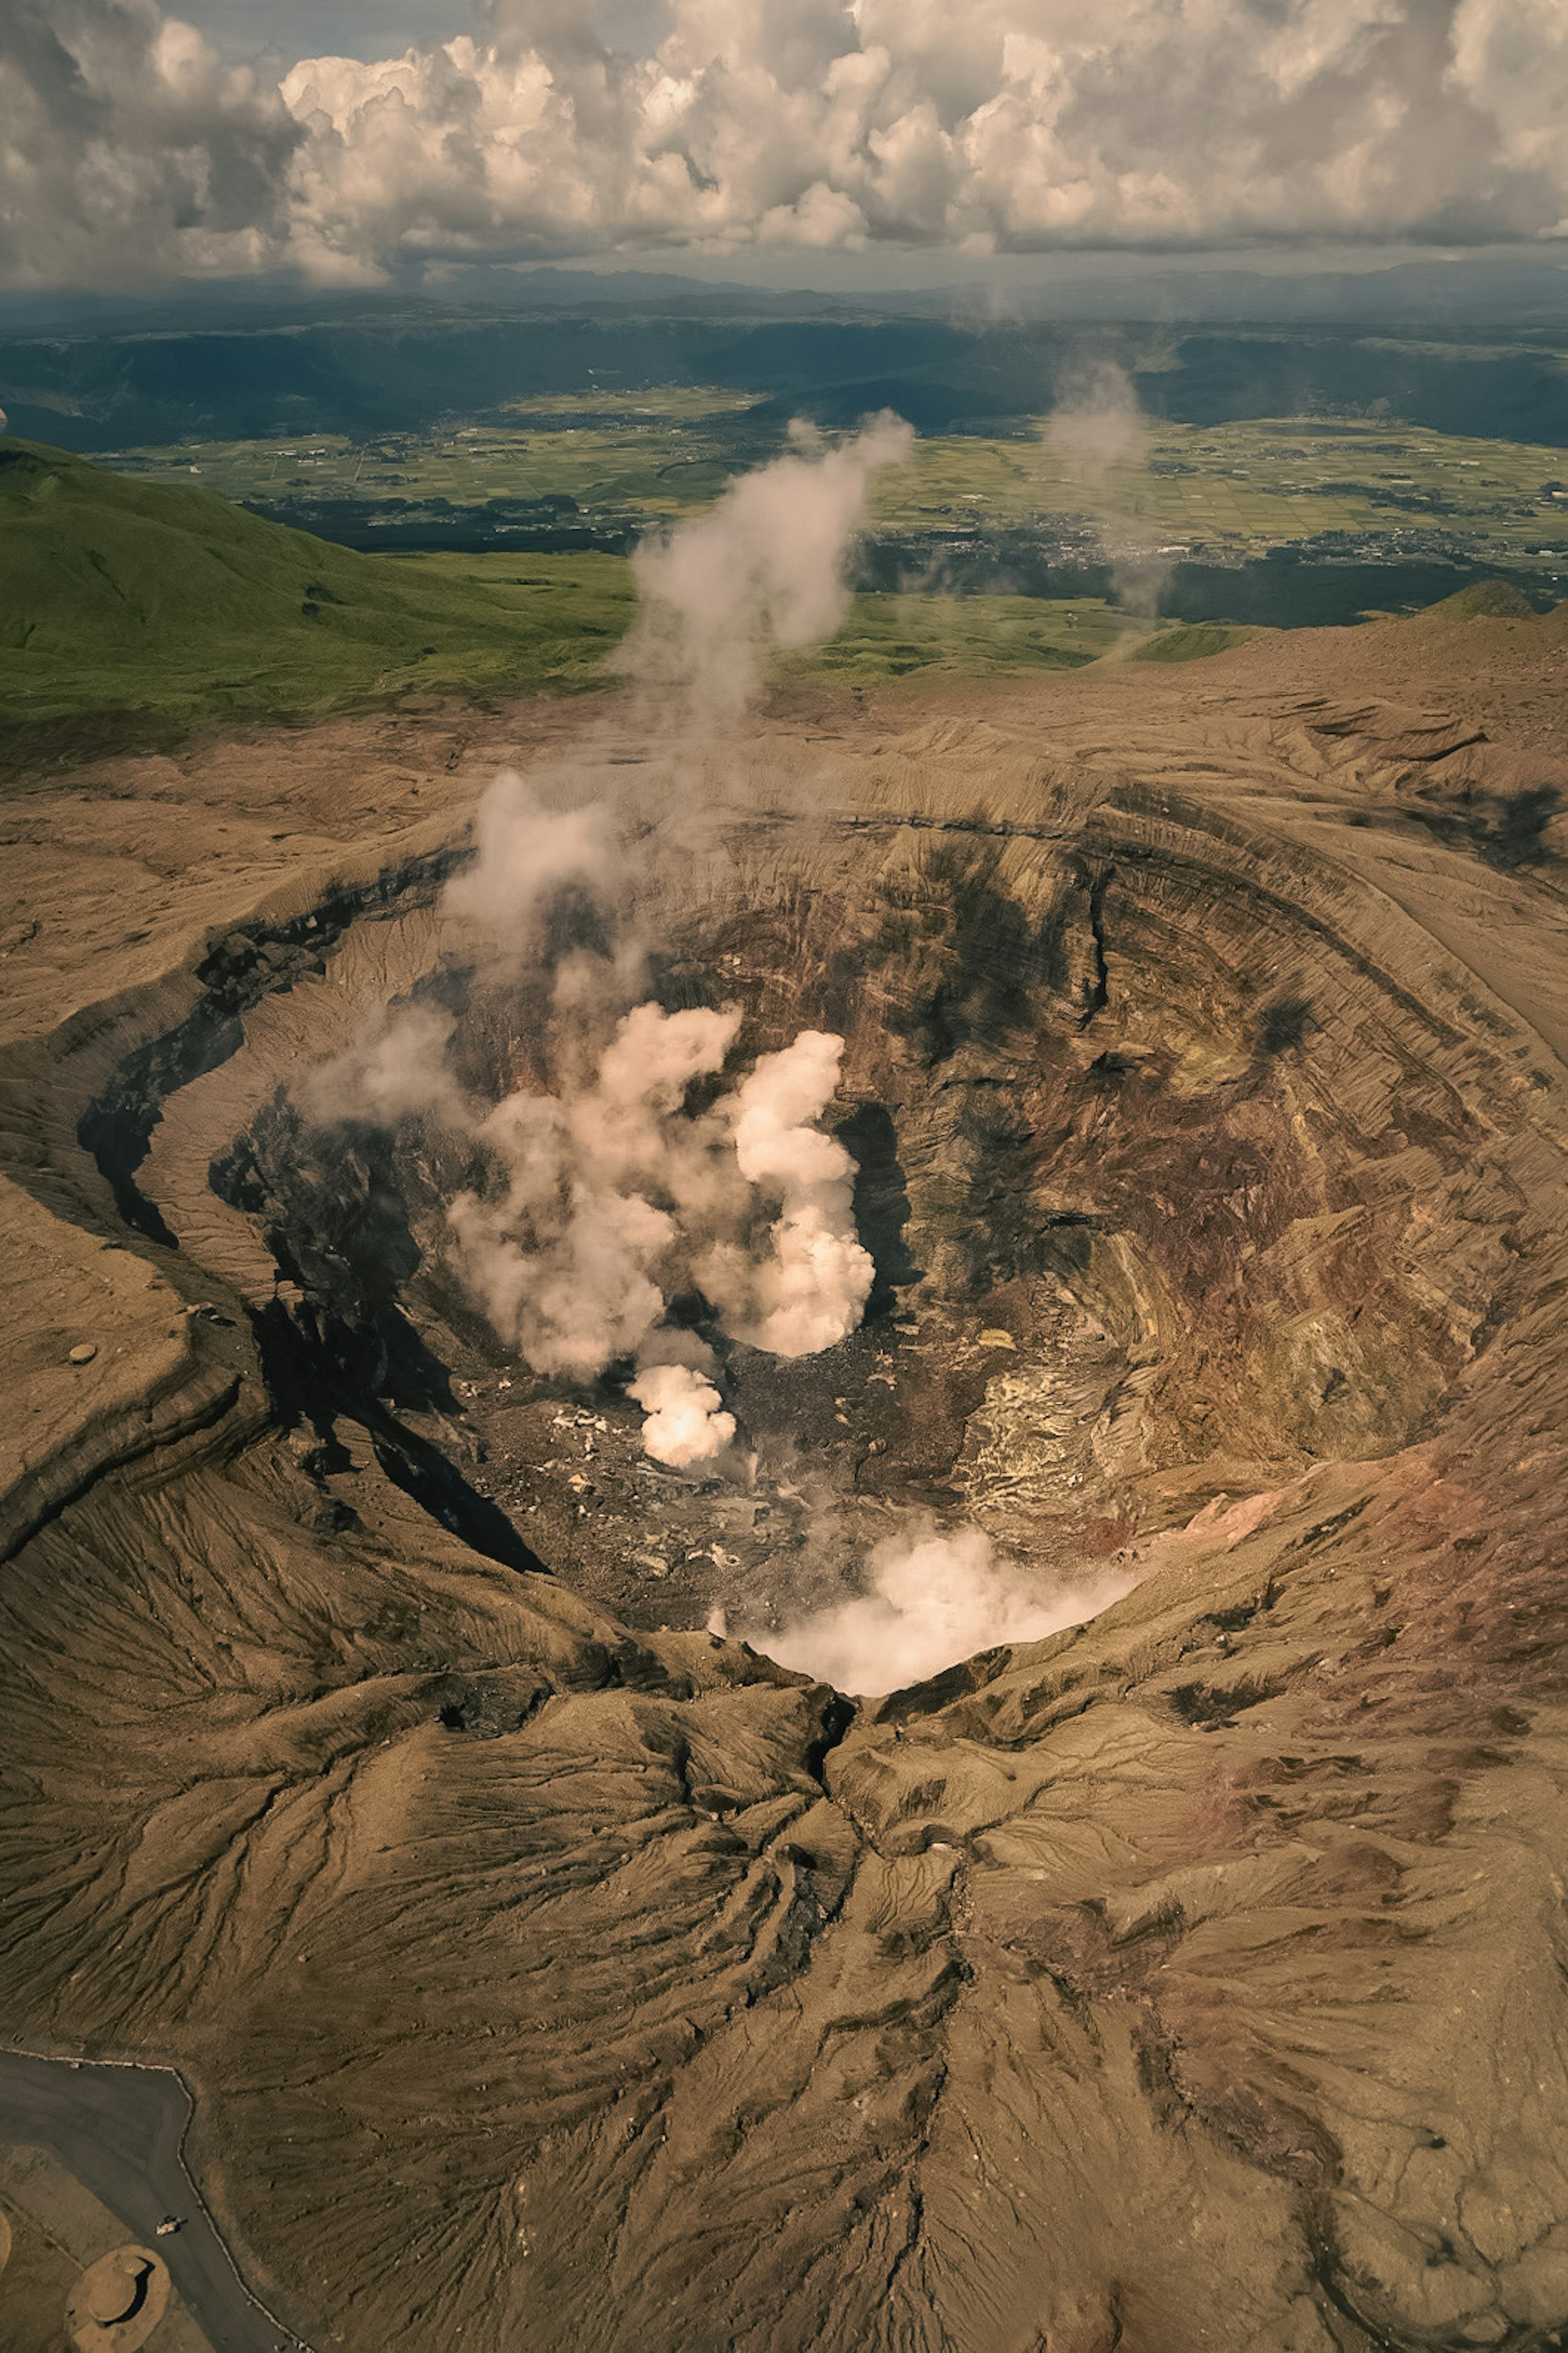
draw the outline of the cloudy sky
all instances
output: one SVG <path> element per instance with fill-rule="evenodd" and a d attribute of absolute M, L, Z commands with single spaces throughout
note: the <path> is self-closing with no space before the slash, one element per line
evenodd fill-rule
<path fill-rule="evenodd" d="M 207 0 L 175 16 L 148 0 L 0 0 L 0 286 L 121 290 L 290 269 L 322 286 L 371 286 L 412 265 L 614 257 L 666 269 L 730 258 L 928 255 L 955 272 L 987 257 L 1088 249 L 1293 251 L 1310 246 L 1512 243 L 1545 254 L 1568 243 L 1568 0 Z"/>

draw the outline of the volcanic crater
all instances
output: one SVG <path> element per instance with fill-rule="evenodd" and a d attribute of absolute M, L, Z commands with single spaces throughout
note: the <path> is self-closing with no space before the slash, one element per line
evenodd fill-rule
<path fill-rule="evenodd" d="M 438 1121 L 321 1118 L 300 1084 L 391 1011 L 437 1006 L 471 1097 L 556 1082 L 543 1003 L 584 922 L 569 910 L 521 971 L 477 963 L 443 914 L 460 810 L 213 904 L 191 949 L 8 1048 L 6 1212 L 42 1413 L 9 1478 L 0 1675 L 21 1798 L 7 1809 L 0 1970 L 11 2014 L 57 2048 L 177 2062 L 199 2093 L 193 2159 L 252 2275 L 309 2342 L 362 2348 L 940 2348 L 1016 2353 L 1553 2346 L 1568 2328 L 1562 1575 L 1567 957 L 1560 850 L 1546 819 L 1518 857 L 1488 854 L 1518 778 L 1460 724 L 1336 701 L 1249 647 L 1209 676 L 1053 687 L 913 723 L 807 697 L 710 762 L 679 818 L 599 718 L 571 757 L 625 812 L 652 1002 L 734 1009 L 737 1067 L 814 1027 L 846 1041 L 830 1124 L 855 1163 L 855 1219 L 876 1277 L 858 1330 L 793 1362 L 725 1337 L 699 1293 L 670 1313 L 714 1348 L 737 1441 L 723 1463 L 679 1472 L 642 1456 L 626 1364 L 587 1384 L 532 1373 L 499 1340 L 450 1265 L 447 1205 L 487 1172 Z M 1121 1594 L 1081 1626 L 990 1649 L 869 1701 L 775 1664 L 769 1634 L 853 1589 L 871 1546 L 918 1514 L 975 1526 L 1045 1594 L 1108 1578 Z"/>
<path fill-rule="evenodd" d="M 420 874 L 367 919 L 353 952 L 251 1013 L 243 1045 L 167 1110 L 134 1181 L 143 1213 L 232 1282 L 259 1322 L 271 1393 L 325 1494 L 353 1462 L 333 1433 L 340 1416 L 384 1435 L 383 1458 L 436 1513 L 500 1560 L 548 1568 L 635 1626 L 702 1626 L 716 1607 L 755 1634 L 833 1598 L 900 1511 L 963 1515 L 1048 1586 L 1102 1562 L 1135 1573 L 1142 1542 L 1216 1498 L 1283 1486 L 1314 1463 L 1390 1454 L 1428 1422 L 1486 1333 L 1509 1265 L 1517 1201 L 1479 1181 L 1490 1134 L 1444 1064 L 1453 1030 L 1318 913 L 1306 865 L 1259 890 L 1246 836 L 1225 838 L 1170 793 L 1121 788 L 1078 823 L 1039 785 L 1027 822 L 898 812 L 721 817 L 700 861 L 641 839 L 636 919 L 650 938 L 652 1002 L 738 1009 L 737 1068 L 813 1027 L 846 1040 L 833 1127 L 855 1163 L 855 1224 L 877 1271 L 860 1327 L 832 1347 L 793 1361 L 727 1339 L 700 1294 L 675 1302 L 675 1320 L 717 1347 L 739 1446 L 714 1476 L 670 1471 L 641 1455 L 630 1358 L 591 1383 L 534 1374 L 494 1333 L 452 1269 L 446 1206 L 476 1175 L 472 1143 L 418 1113 L 392 1124 L 300 1103 L 300 1060 L 412 1005 L 453 1017 L 449 1062 L 479 1101 L 552 1089 L 551 985 L 595 925 L 565 892 L 525 972 L 486 973 L 440 917 L 438 877 Z"/>

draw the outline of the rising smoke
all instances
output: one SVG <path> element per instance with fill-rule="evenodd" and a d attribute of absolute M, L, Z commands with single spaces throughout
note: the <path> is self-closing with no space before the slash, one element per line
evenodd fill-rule
<path fill-rule="evenodd" d="M 721 1392 L 706 1374 L 682 1364 L 658 1364 L 642 1369 L 627 1391 L 647 1411 L 642 1444 L 650 1457 L 672 1467 L 684 1468 L 720 1456 L 736 1437 L 735 1418 L 722 1408 Z"/>
<path fill-rule="evenodd" d="M 1069 480 L 1092 492 L 1103 491 L 1112 468 L 1142 459 L 1150 426 L 1128 371 L 1115 362 L 1078 363 L 1066 371 L 1058 388 L 1056 405 L 1045 422 L 1044 438 L 1051 453 Z"/>
<path fill-rule="evenodd" d="M 456 1019 L 434 1007 L 415 1005 L 372 1022 L 352 1047 L 300 1081 L 295 1092 L 301 1110 L 321 1125 L 349 1115 L 391 1127 L 413 1118 L 431 1117 L 450 1127 L 466 1124 L 468 1108 L 446 1059 Z"/>
<path fill-rule="evenodd" d="M 491 951 L 521 960 L 533 945 L 541 915 L 563 885 L 577 884 L 602 897 L 612 890 L 618 866 L 619 847 L 608 811 L 594 804 L 560 810 L 548 809 L 521 776 L 510 770 L 500 772 L 480 800 L 475 818 L 475 855 L 470 864 L 447 885 L 443 902 L 446 913 L 482 932 Z"/>
<path fill-rule="evenodd" d="M 829 445 L 807 425 L 792 426 L 795 450 L 735 480 L 711 512 L 681 526 L 664 540 L 645 540 L 632 557 L 641 609 L 624 657 L 625 668 L 646 682 L 681 689 L 699 712 L 721 714 L 740 711 L 755 690 L 762 662 L 769 648 L 798 649 L 833 635 L 848 608 L 844 561 L 875 472 L 907 461 L 913 445 L 912 428 L 886 411 L 850 439 Z"/>
<path fill-rule="evenodd" d="M 736 1206 L 723 1160 L 728 1140 L 717 1119 L 683 1117 L 683 1094 L 691 1079 L 719 1071 L 738 1026 L 738 1016 L 695 1008 L 669 1015 L 647 1003 L 626 1014 L 600 1060 L 595 1081 L 579 1093 L 557 1095 L 519 1090 L 501 1100 L 478 1132 L 506 1176 L 499 1198 L 461 1193 L 449 1208 L 458 1272 L 497 1331 L 537 1371 L 585 1381 L 637 1350 L 664 1314 L 667 1292 L 686 1279 L 692 1228 L 706 1240 L 716 1219 Z"/>
<path fill-rule="evenodd" d="M 779 1662 L 854 1694 L 884 1694 L 925 1679 L 955 1661 L 1003 1644 L 1032 1642 L 1082 1622 L 1131 1588 L 1132 1577 L 1114 1575 L 1042 1597 L 1013 1564 L 995 1558 L 989 1537 L 973 1526 L 945 1535 L 929 1522 L 877 1547 L 869 1558 L 873 1591 L 797 1620 L 757 1641 Z"/>
<path fill-rule="evenodd" d="M 442 912 L 501 976 L 547 966 L 552 1086 L 518 1086 L 487 1112 L 472 1106 L 449 1068 L 450 1018 L 427 1007 L 405 1009 L 313 1079 L 301 1094 L 316 1117 L 427 1118 L 468 1138 L 489 1172 L 450 1201 L 447 1217 L 454 1269 L 502 1341 L 539 1373 L 584 1382 L 630 1360 L 649 1455 L 676 1468 L 714 1460 L 736 1437 L 711 1348 L 666 1318 L 672 1300 L 701 1296 L 721 1335 L 787 1358 L 820 1352 L 857 1328 L 875 1272 L 855 1230 L 852 1158 L 818 1124 L 838 1088 L 844 1039 L 810 1029 L 723 1087 L 742 1019 L 737 1010 L 699 1007 L 669 1012 L 644 998 L 647 959 L 626 912 L 633 867 L 605 803 L 551 807 L 531 783 L 509 770 L 492 783 L 476 815 L 474 859 L 445 891 Z M 909 455 L 910 428 L 887 415 L 837 444 L 798 427 L 792 452 L 735 482 L 715 509 L 641 552 L 635 565 L 643 608 L 627 664 L 642 684 L 666 689 L 664 750 L 747 700 L 770 648 L 800 646 L 834 629 L 847 607 L 846 560 L 872 474 Z M 565 898 L 593 913 L 593 942 L 543 956 L 545 934 Z"/>
<path fill-rule="evenodd" d="M 808 1030 L 700 1111 L 688 1107 L 688 1088 L 721 1073 L 739 1030 L 739 1014 L 699 1008 L 671 1014 L 647 1001 L 627 1009 L 591 1075 L 554 1095 L 520 1091 L 484 1120 L 479 1136 L 506 1174 L 499 1195 L 461 1194 L 449 1210 L 458 1271 L 500 1335 L 537 1370 L 585 1380 L 632 1355 L 648 1452 L 677 1467 L 715 1458 L 735 1437 L 708 1351 L 696 1360 L 662 1323 L 669 1300 L 695 1289 L 711 1303 L 721 1332 L 782 1356 L 817 1353 L 856 1328 L 874 1275 L 853 1225 L 853 1161 L 817 1124 L 837 1090 L 844 1040 Z M 662 715 L 672 739 L 745 706 L 771 648 L 802 646 L 834 630 L 847 608 L 846 560 L 873 474 L 910 454 L 911 428 L 888 415 L 836 445 L 796 427 L 794 450 L 732 484 L 714 510 L 640 549 L 634 562 L 641 610 L 625 661 L 632 676 L 676 699 Z M 493 786 L 481 809 L 473 865 L 447 893 L 446 909 L 521 953 L 552 893 L 569 883 L 602 893 L 615 885 L 620 856 L 606 810 L 595 807 L 551 816 L 515 776 Z M 555 973 L 555 1012 L 583 1042 L 593 1011 L 641 972 L 641 955 L 621 936 L 605 955 L 569 962 Z"/>
<path fill-rule="evenodd" d="M 1045 422 L 1044 441 L 1067 487 L 1096 515 L 1111 565 L 1112 590 L 1121 607 L 1138 619 L 1152 625 L 1172 572 L 1169 559 L 1149 543 L 1145 530 L 1129 512 L 1128 475 L 1143 465 L 1152 427 L 1129 372 L 1117 363 L 1104 360 L 1075 364 L 1063 375 L 1055 407 Z"/>
<path fill-rule="evenodd" d="M 540 1374 L 584 1382 L 623 1366 L 648 1457 L 678 1471 L 721 1462 L 739 1439 L 717 1350 L 670 1310 L 705 1300 L 715 1335 L 789 1359 L 820 1353 L 857 1329 L 875 1272 L 855 1228 L 853 1158 L 821 1124 L 840 1082 L 845 1039 L 815 1029 L 736 1069 L 742 1015 L 732 1008 L 665 1008 L 644 994 L 648 960 L 626 913 L 634 867 L 606 804 L 551 807 L 536 784 L 508 771 L 497 777 L 478 808 L 473 860 L 447 889 L 442 908 L 483 964 L 504 977 L 541 979 L 551 1084 L 518 1085 L 487 1110 L 460 1085 L 452 1067 L 453 1018 L 431 1006 L 409 1006 L 384 1019 L 300 1090 L 315 1118 L 421 1119 L 455 1133 L 487 1166 L 488 1180 L 457 1193 L 447 1212 L 454 1269 L 502 1341 Z M 689 733 L 742 708 L 770 647 L 799 645 L 835 628 L 846 607 L 845 558 L 872 472 L 908 455 L 910 428 L 887 417 L 837 447 L 799 433 L 794 452 L 735 484 L 715 510 L 646 552 L 636 565 L 644 607 L 629 665 L 642 684 L 665 687 L 664 726 Z M 870 1591 L 756 1638 L 777 1661 L 853 1692 L 887 1692 L 1000 1643 L 1033 1641 L 1081 1621 L 1130 1588 L 1126 1577 L 1041 1594 L 973 1527 L 945 1534 L 925 1522 L 871 1553 Z M 1143 432 L 1130 383 L 1108 371 L 1057 416 L 1055 438 L 1082 479 L 1102 483 Z M 565 900 L 594 918 L 566 946 L 546 939 Z"/>
<path fill-rule="evenodd" d="M 726 1109 L 740 1173 L 751 1187 L 776 1194 L 783 1207 L 772 1231 L 772 1253 L 761 1262 L 731 1260 L 721 1244 L 705 1261 L 706 1286 L 732 1319 L 735 1335 L 757 1347 L 788 1358 L 818 1353 L 857 1328 L 875 1276 L 872 1261 L 856 1237 L 853 1211 L 854 1162 L 844 1146 L 816 1124 L 836 1092 L 845 1041 L 830 1034 L 806 1030 L 785 1050 L 763 1058 Z"/>
<path fill-rule="evenodd" d="M 762 1057 L 738 1089 L 694 1113 L 684 1101 L 691 1081 L 719 1074 L 739 1028 L 740 1015 L 698 1008 L 669 1014 L 645 1003 L 625 1016 L 586 1089 L 563 1097 L 520 1090 L 502 1100 L 476 1132 L 506 1174 L 499 1197 L 461 1193 L 449 1208 L 458 1272 L 500 1336 L 536 1370 L 584 1381 L 635 1353 L 643 1370 L 631 1392 L 660 1425 L 647 1449 L 668 1461 L 711 1456 L 734 1432 L 705 1364 L 676 1363 L 646 1348 L 671 1298 L 697 1287 L 712 1303 L 725 1335 L 786 1358 L 819 1352 L 856 1328 L 874 1278 L 872 1261 L 855 1236 L 852 1160 L 816 1124 L 837 1089 L 843 1039 L 809 1030 L 781 1052 Z M 709 1444 L 695 1442 L 698 1410 L 708 1417 Z"/>

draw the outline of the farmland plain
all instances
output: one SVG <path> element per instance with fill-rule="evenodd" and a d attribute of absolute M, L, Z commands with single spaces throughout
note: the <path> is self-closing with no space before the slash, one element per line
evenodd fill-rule
<path fill-rule="evenodd" d="M 1053 432 L 1047 418 L 1009 436 L 938 434 L 918 439 L 911 466 L 877 486 L 868 520 L 872 530 L 933 533 L 1078 518 L 1186 551 L 1237 554 L 1348 533 L 1379 547 L 1420 533 L 1510 568 L 1568 562 L 1568 458 L 1551 447 L 1448 434 L 1378 420 L 1306 417 L 1199 426 L 1132 418 L 1108 438 Z M 628 533 L 710 503 L 732 475 L 784 446 L 777 422 L 752 398 L 677 386 L 635 396 L 584 394 L 514 405 L 507 417 L 358 441 L 341 437 L 189 443 L 110 452 L 105 461 L 132 475 L 190 480 L 323 534 L 366 543 L 414 515 L 466 517 L 473 533 L 500 545 L 520 527 L 492 506 L 538 505 L 537 527 L 579 522 Z"/>

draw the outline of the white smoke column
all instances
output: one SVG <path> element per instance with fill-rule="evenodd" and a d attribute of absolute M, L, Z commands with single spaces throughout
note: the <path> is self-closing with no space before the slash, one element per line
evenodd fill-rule
<path fill-rule="evenodd" d="M 881 1694 L 918 1683 L 968 1657 L 1005 1643 L 1033 1642 L 1086 1620 L 1132 1588 L 1133 1577 L 1115 1575 L 1043 1597 L 1029 1587 L 1014 1565 L 995 1559 L 989 1537 L 973 1526 L 944 1535 L 928 1523 L 914 1537 L 890 1538 L 870 1555 L 874 1591 L 793 1622 L 777 1634 L 752 1638 L 778 1662 L 853 1694 Z"/>
<path fill-rule="evenodd" d="M 1141 406 L 1136 388 L 1125 368 L 1111 362 L 1073 368 L 1062 380 L 1056 406 L 1045 421 L 1043 439 L 1069 481 L 1091 494 L 1104 491 L 1111 468 L 1141 459 L 1150 430 L 1150 421 Z"/>
<path fill-rule="evenodd" d="M 739 712 L 756 687 L 762 656 L 769 647 L 797 648 L 833 635 L 849 607 L 845 563 L 874 472 L 907 461 L 913 445 L 912 428 L 886 412 L 845 442 L 825 444 L 809 427 L 792 426 L 796 449 L 735 480 L 710 512 L 679 526 L 664 541 L 644 541 L 633 554 L 633 570 L 643 610 L 625 656 L 625 666 L 649 682 L 683 684 L 699 710 L 718 713 Z"/>
<path fill-rule="evenodd" d="M 1107 554 L 1111 557 L 1112 587 L 1122 609 L 1151 624 L 1157 617 L 1160 596 L 1170 577 L 1171 563 L 1142 542 L 1136 525 L 1125 514 L 1126 501 L 1113 477 L 1121 470 L 1142 464 L 1152 427 L 1127 369 L 1110 361 L 1071 371 L 1063 380 L 1056 407 L 1047 419 L 1042 438 L 1068 482 L 1092 506 L 1102 522 Z"/>
<path fill-rule="evenodd" d="M 458 1195 L 448 1211 L 460 1275 L 500 1335 L 537 1371 L 587 1382 L 617 1356 L 632 1353 L 664 1312 L 664 1294 L 648 1271 L 676 1237 L 674 1220 L 640 1197 L 604 1198 L 577 1184 L 570 1187 L 557 1232 L 543 1239 L 537 1225 L 525 1240 L 515 1232 L 524 1180 L 498 1208 L 468 1194 Z"/>
<path fill-rule="evenodd" d="M 571 1106 L 568 1116 L 581 1162 L 601 1187 L 636 1178 L 660 1185 L 687 1212 L 700 1210 L 721 1173 L 703 1169 L 719 1145 L 721 1132 L 712 1124 L 679 1121 L 684 1092 L 693 1078 L 716 1072 L 721 1066 L 740 1024 L 740 1014 L 697 1007 L 666 1015 L 657 1004 L 646 1003 L 626 1014 L 600 1060 L 595 1088 Z"/>
<path fill-rule="evenodd" d="M 789 1358 L 820 1352 L 857 1328 L 874 1279 L 874 1262 L 857 1238 L 853 1211 L 854 1161 L 842 1145 L 815 1125 L 837 1090 L 845 1040 L 829 1033 L 805 1031 L 784 1050 L 763 1057 L 734 1096 L 730 1111 L 739 1170 L 750 1185 L 779 1195 L 783 1210 L 771 1233 L 772 1257 L 749 1271 L 748 1288 L 737 1296 L 732 1265 L 716 1277 L 726 1292 L 727 1328 L 755 1347 Z M 729 1322 L 738 1309 L 746 1321 Z"/>
<path fill-rule="evenodd" d="M 720 1390 L 701 1373 L 683 1365 L 666 1364 L 648 1366 L 629 1386 L 629 1395 L 644 1407 L 647 1417 L 642 1431 L 642 1446 L 650 1458 L 681 1469 L 719 1456 L 732 1441 L 737 1429 L 733 1415 L 723 1409 Z"/>
<path fill-rule="evenodd" d="M 639 1346 L 665 1312 L 665 1295 L 655 1271 L 679 1239 L 678 1219 L 647 1197 L 659 1189 L 680 1200 L 683 1184 L 721 1141 L 717 1130 L 693 1134 L 678 1114 L 686 1084 L 720 1068 L 739 1018 L 701 1008 L 668 1015 L 645 1005 L 626 1017 L 600 1061 L 597 1085 L 574 1103 L 519 1092 L 502 1101 L 477 1132 L 507 1164 L 509 1190 L 499 1203 L 462 1193 L 448 1208 L 459 1274 L 499 1333 L 536 1371 L 585 1380 Z"/>
<path fill-rule="evenodd" d="M 559 811 L 544 808 L 532 786 L 514 771 L 503 769 L 486 790 L 475 811 L 475 859 L 448 883 L 441 900 L 443 913 L 473 923 L 506 954 L 519 958 L 527 953 L 540 917 L 563 887 L 572 883 L 600 890 L 612 879 L 618 863 L 618 847 L 607 810 L 596 804 Z"/>

